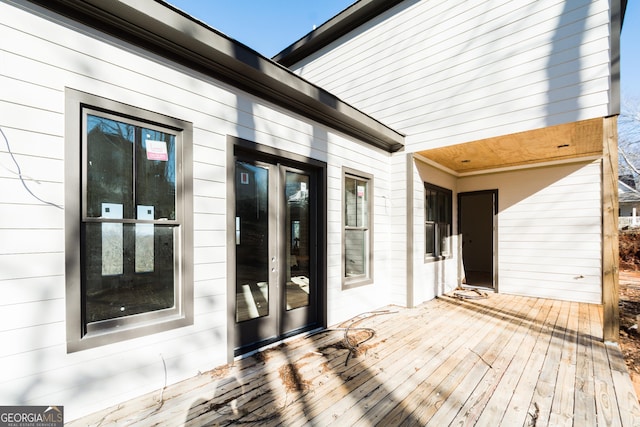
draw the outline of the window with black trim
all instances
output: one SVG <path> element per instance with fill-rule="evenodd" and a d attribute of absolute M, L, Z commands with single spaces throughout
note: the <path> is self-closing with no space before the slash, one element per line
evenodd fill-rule
<path fill-rule="evenodd" d="M 343 283 L 344 287 L 372 283 L 372 241 L 371 237 L 372 229 L 372 188 L 373 176 L 345 168 L 343 180 L 343 201 L 344 205 L 343 218 Z"/>
<path fill-rule="evenodd" d="M 450 255 L 450 239 L 452 227 L 452 191 L 437 186 L 425 183 L 425 255 L 428 257 L 444 257 Z"/>
<path fill-rule="evenodd" d="M 76 249 L 67 255 L 67 284 L 67 338 L 69 351 L 77 350 L 193 323 L 193 301 L 191 256 L 192 234 L 189 216 L 191 205 L 186 183 L 190 176 L 184 166 L 186 158 L 191 159 L 191 124 L 113 101 L 67 89 L 67 129 L 77 126 L 78 131 L 68 131 L 67 154 L 70 165 L 79 164 L 79 170 L 67 167 L 67 247 Z"/>

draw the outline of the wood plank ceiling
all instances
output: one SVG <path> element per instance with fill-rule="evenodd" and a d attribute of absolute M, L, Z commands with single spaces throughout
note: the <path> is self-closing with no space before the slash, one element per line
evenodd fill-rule
<path fill-rule="evenodd" d="M 602 142 L 603 122 L 602 118 L 588 120 L 559 125 L 525 132 L 421 151 L 418 154 L 460 174 L 500 168 L 595 156 L 602 155 Z"/>

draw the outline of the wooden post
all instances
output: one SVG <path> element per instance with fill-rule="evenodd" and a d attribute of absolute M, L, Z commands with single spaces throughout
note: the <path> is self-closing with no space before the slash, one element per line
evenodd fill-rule
<path fill-rule="evenodd" d="M 618 342 L 619 336 L 619 275 L 618 216 L 618 155 L 617 116 L 603 118 L 603 158 L 602 181 L 602 291 L 603 317 L 603 335 L 604 341 Z"/>

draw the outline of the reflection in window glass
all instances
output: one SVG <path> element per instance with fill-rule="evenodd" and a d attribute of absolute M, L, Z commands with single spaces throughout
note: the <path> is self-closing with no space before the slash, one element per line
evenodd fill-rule
<path fill-rule="evenodd" d="M 449 255 L 449 238 L 451 234 L 452 212 L 452 192 L 448 190 L 425 183 L 425 254 L 434 257 Z"/>
<path fill-rule="evenodd" d="M 107 114 L 101 115 L 87 112 L 85 116 L 86 183 L 85 204 L 87 221 L 84 225 L 86 243 L 83 247 L 84 273 L 83 288 L 85 305 L 84 310 L 86 324 L 175 307 L 174 235 L 179 227 L 175 223 L 158 225 L 156 221 L 176 220 L 176 135 L 170 132 L 153 129 Z"/>
<path fill-rule="evenodd" d="M 175 166 L 175 135 L 150 129 L 142 128 L 140 142 L 136 147 L 138 151 L 136 158 L 136 206 L 149 205 L 154 207 L 154 219 L 162 219 L 175 220 L 175 199 L 176 195 Z"/>
<path fill-rule="evenodd" d="M 366 250 L 367 246 L 366 237 L 366 230 L 348 229 L 345 232 L 345 255 L 346 257 L 345 270 L 347 277 L 358 276 L 366 275 L 366 260 L 367 254 Z"/>
<path fill-rule="evenodd" d="M 368 207 L 367 203 L 368 199 L 367 194 L 367 182 L 363 180 L 351 177 L 345 177 L 345 225 L 348 227 L 368 227 Z"/>
<path fill-rule="evenodd" d="M 369 191 L 370 180 L 364 178 L 348 175 L 346 174 L 344 184 L 344 222 L 345 226 L 344 235 L 344 270 L 346 278 L 365 278 L 369 277 L 370 238 L 370 223 L 369 212 L 370 208 Z"/>
<path fill-rule="evenodd" d="M 287 171 L 285 185 L 286 212 L 285 210 L 286 221 L 291 225 L 287 230 L 288 235 L 286 252 L 287 256 L 286 281 L 286 310 L 291 310 L 309 305 L 310 281 L 311 239 L 310 231 L 311 227 L 310 206 L 310 175 Z"/>
<path fill-rule="evenodd" d="M 176 220 L 176 172 L 175 168 L 176 136 L 170 133 L 153 130 L 104 117 L 87 114 L 87 217 L 100 217 L 102 203 L 117 203 L 123 205 L 123 218 L 136 218 L 137 206 L 154 206 L 154 219 L 163 219 Z"/>
<path fill-rule="evenodd" d="M 237 161 L 235 175 L 236 204 L 235 208 L 236 228 L 236 321 L 241 322 L 269 315 L 269 237 L 269 173 L 268 168 L 247 162 Z"/>
<path fill-rule="evenodd" d="M 122 208 L 122 218 L 132 218 L 133 202 L 133 159 L 135 135 L 135 126 L 106 118 L 87 114 L 87 162 L 86 166 L 87 182 L 86 202 L 87 206 L 87 216 L 95 218 L 102 217 L 102 204 L 119 204 Z"/>
<path fill-rule="evenodd" d="M 84 289 L 86 322 L 90 323 L 142 313 L 170 308 L 175 305 L 174 292 L 174 227 L 153 225 L 154 266 L 151 272 L 143 274 L 136 273 L 135 257 L 114 255 L 118 260 L 120 273 L 104 274 L 104 262 L 105 254 L 104 247 L 110 245 L 110 236 L 104 234 L 104 225 L 117 225 L 122 231 L 123 253 L 133 255 L 136 244 L 136 224 L 113 224 L 85 223 L 86 236 Z"/>

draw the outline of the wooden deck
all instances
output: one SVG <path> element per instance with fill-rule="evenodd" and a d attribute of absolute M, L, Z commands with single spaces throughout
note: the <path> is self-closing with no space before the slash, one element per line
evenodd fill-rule
<path fill-rule="evenodd" d="M 495 294 L 486 299 L 465 300 L 444 296 L 413 309 L 387 307 L 381 312 L 362 315 L 333 329 L 298 338 L 220 368 L 74 422 L 68 425 L 183 425 L 190 426 L 247 424 L 251 425 L 320 426 L 472 425 L 483 426 L 640 426 L 640 407 L 618 346 L 602 343 L 602 311 L 601 306 Z M 345 333 L 352 342 L 345 344 Z"/>

